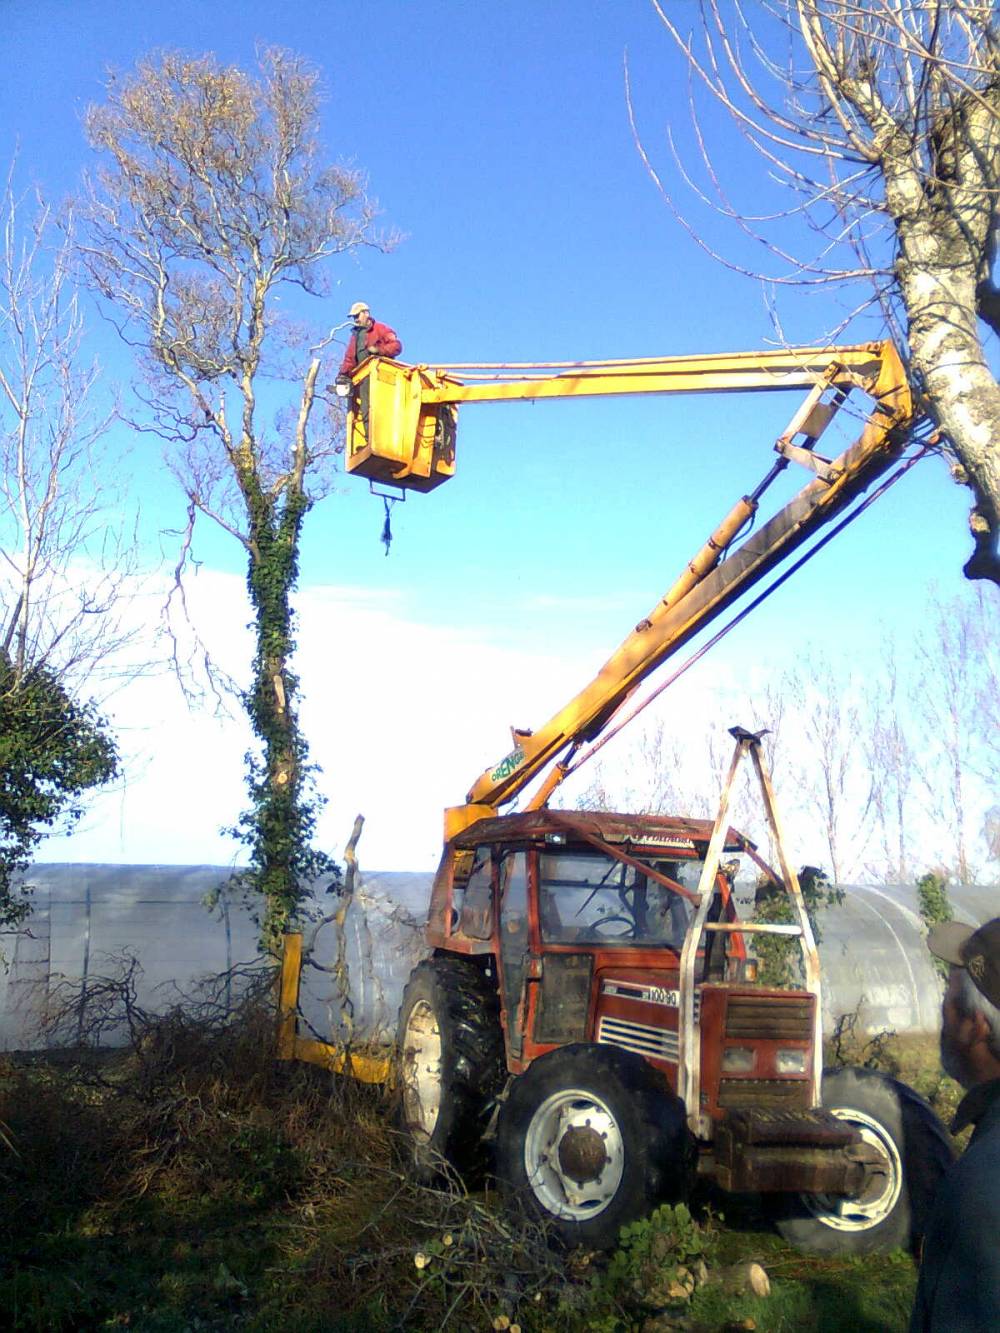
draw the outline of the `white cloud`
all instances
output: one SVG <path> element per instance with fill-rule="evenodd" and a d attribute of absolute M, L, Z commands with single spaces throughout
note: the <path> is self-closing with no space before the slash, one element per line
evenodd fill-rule
<path fill-rule="evenodd" d="M 363 864 L 372 869 L 417 869 L 433 867 L 440 852 L 442 808 L 461 801 L 475 776 L 509 748 L 509 727 L 538 725 L 584 682 L 591 667 L 540 652 L 497 646 L 487 631 L 453 625 L 420 625 L 407 618 L 396 595 L 377 596 L 356 587 L 325 586 L 308 589 L 298 596 L 298 649 L 295 662 L 303 690 L 301 717 L 314 762 L 323 768 L 318 782 L 329 803 L 319 833 L 328 850 L 340 854 L 357 811 L 367 816 L 360 852 Z M 191 712 L 173 677 L 164 671 L 130 682 L 109 704 L 126 759 L 126 779 L 116 790 L 97 796 L 83 825 L 73 836 L 48 840 L 42 859 L 150 863 L 229 862 L 236 847 L 218 829 L 233 822 L 244 803 L 243 758 L 250 734 L 237 704 L 230 718 L 215 718 L 206 710 Z M 244 678 L 252 647 L 243 579 L 203 570 L 189 585 L 188 602 L 194 622 L 221 667 Z M 140 612 L 155 624 L 150 602 Z"/>
<path fill-rule="evenodd" d="M 572 648 L 552 622 L 544 636 L 512 635 L 507 624 L 422 624 L 409 617 L 401 594 L 329 585 L 309 587 L 298 596 L 298 646 L 294 665 L 302 685 L 301 720 L 328 804 L 320 825 L 320 844 L 339 858 L 357 812 L 365 814 L 366 826 L 359 850 L 362 866 L 374 869 L 431 869 L 440 854 L 442 809 L 461 802 L 472 781 L 510 749 L 509 726 L 537 728 L 591 678 L 609 654 L 604 619 L 582 617 Z M 41 859 L 140 863 L 229 863 L 239 848 L 218 831 L 234 822 L 245 803 L 243 758 L 251 735 L 237 700 L 228 718 L 190 710 L 171 674 L 164 670 L 131 680 L 109 703 L 126 760 L 126 781 L 95 799 L 85 822 L 74 835 L 45 842 Z M 734 723 L 752 724 L 747 697 L 759 694 L 775 669 L 752 640 L 739 633 L 680 680 L 646 716 L 664 721 L 668 747 L 658 755 L 643 754 L 641 720 L 600 752 L 607 785 L 624 793 L 641 787 L 649 764 L 659 760 L 679 767 L 676 790 L 703 794 L 702 808 L 714 809 L 723 772 L 716 758 L 731 752 L 726 729 Z M 244 680 L 253 649 L 244 579 L 203 569 L 188 584 L 189 609 L 218 662 Z M 797 859 L 823 863 L 824 853 L 815 819 L 803 817 L 792 790 L 781 797 Z M 155 634 L 163 586 L 135 602 L 132 613 Z M 566 788 L 567 802 L 595 776 L 589 766 Z M 795 733 L 786 725 L 787 745 L 796 748 Z M 715 757 L 709 763 L 707 739 L 711 734 Z"/>

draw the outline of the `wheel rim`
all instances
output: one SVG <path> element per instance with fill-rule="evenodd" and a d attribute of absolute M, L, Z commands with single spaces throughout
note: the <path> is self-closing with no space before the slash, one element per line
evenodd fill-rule
<path fill-rule="evenodd" d="M 804 1201 L 811 1214 L 823 1224 L 835 1230 L 847 1232 L 862 1232 L 879 1225 L 889 1217 L 899 1200 L 903 1181 L 902 1163 L 897 1145 L 889 1131 L 877 1120 L 852 1107 L 830 1107 L 830 1113 L 857 1129 L 866 1144 L 876 1150 L 885 1161 L 885 1173 L 872 1172 L 861 1195 L 857 1197 L 842 1197 L 823 1194 L 804 1195 Z"/>
<path fill-rule="evenodd" d="M 551 1095 L 534 1113 L 525 1138 L 524 1161 L 528 1182 L 537 1200 L 548 1213 L 557 1218 L 579 1222 L 598 1215 L 612 1202 L 620 1187 L 625 1165 L 624 1143 L 618 1123 L 610 1107 L 591 1091 L 568 1089 Z"/>
<path fill-rule="evenodd" d="M 405 1026 L 402 1056 L 402 1084 L 404 1115 L 407 1125 L 416 1136 L 427 1139 L 433 1134 L 440 1113 L 442 1088 L 441 1065 L 442 1044 L 439 1024 L 432 1006 L 424 1000 L 418 1000 L 410 1010 Z"/>

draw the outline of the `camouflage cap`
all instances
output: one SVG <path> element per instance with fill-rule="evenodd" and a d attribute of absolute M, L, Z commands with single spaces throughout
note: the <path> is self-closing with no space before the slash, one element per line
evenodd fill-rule
<path fill-rule="evenodd" d="M 1000 918 L 994 918 L 978 928 L 968 924 L 952 921 L 933 926 L 928 935 L 928 947 L 935 956 L 953 965 L 965 968 L 979 992 L 1000 1009 Z"/>

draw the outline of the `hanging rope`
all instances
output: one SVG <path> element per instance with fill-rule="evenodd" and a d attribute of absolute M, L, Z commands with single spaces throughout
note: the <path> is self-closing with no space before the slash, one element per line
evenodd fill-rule
<path fill-rule="evenodd" d="M 396 501 L 391 497 L 383 495 L 384 508 L 385 514 L 383 527 L 380 539 L 385 547 L 385 554 L 388 558 L 393 537 L 391 527 L 391 504 Z"/>

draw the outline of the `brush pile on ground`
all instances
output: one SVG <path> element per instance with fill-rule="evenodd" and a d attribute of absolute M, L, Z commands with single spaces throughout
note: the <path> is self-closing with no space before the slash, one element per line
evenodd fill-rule
<path fill-rule="evenodd" d="M 134 1003 L 134 973 L 127 969 L 117 979 L 90 984 L 82 1031 L 92 1039 L 114 1027 L 129 1043 L 116 1051 L 84 1046 L 33 1057 L 0 1057 L 0 1192 L 0 1305 L 18 1329 L 126 1328 L 147 1330 L 298 1329 L 486 1328 L 515 1325 L 525 1303 L 552 1328 L 579 1327 L 591 1305 L 589 1272 L 571 1273 L 540 1231 L 511 1223 L 488 1192 L 470 1195 L 457 1178 L 428 1189 L 407 1173 L 389 1095 L 308 1067 L 274 1062 L 274 1017 L 268 982 L 250 987 L 235 1013 L 210 1002 L 181 1005 L 160 1016 L 145 1013 Z M 52 1030 L 80 1034 L 79 1000 L 66 995 Z"/>
<path fill-rule="evenodd" d="M 266 977 L 243 987 L 244 999 L 234 1013 L 215 1003 L 185 1004 L 157 1017 L 137 1009 L 128 972 L 89 991 L 85 1017 L 70 996 L 55 1023 L 92 1039 L 113 1024 L 129 1041 L 117 1051 L 84 1046 L 34 1057 L 0 1057 L 0 1305 L 7 1327 L 27 1330 L 130 1329 L 153 1333 L 197 1333 L 234 1329 L 377 1333 L 393 1329 L 507 1330 L 511 1333 L 746 1328 L 839 1327 L 846 1308 L 859 1329 L 903 1329 L 914 1280 L 907 1256 L 867 1261 L 805 1259 L 786 1248 L 752 1210 L 721 1225 L 708 1213 L 665 1207 L 625 1232 L 614 1255 L 562 1254 L 541 1230 L 502 1211 L 489 1187 L 471 1194 L 457 1178 L 422 1187 L 408 1173 L 390 1095 L 307 1067 L 275 1064 L 273 1011 Z M 773 1279 L 770 1298 L 731 1292 L 704 1276 L 753 1260 L 762 1263 Z"/>

